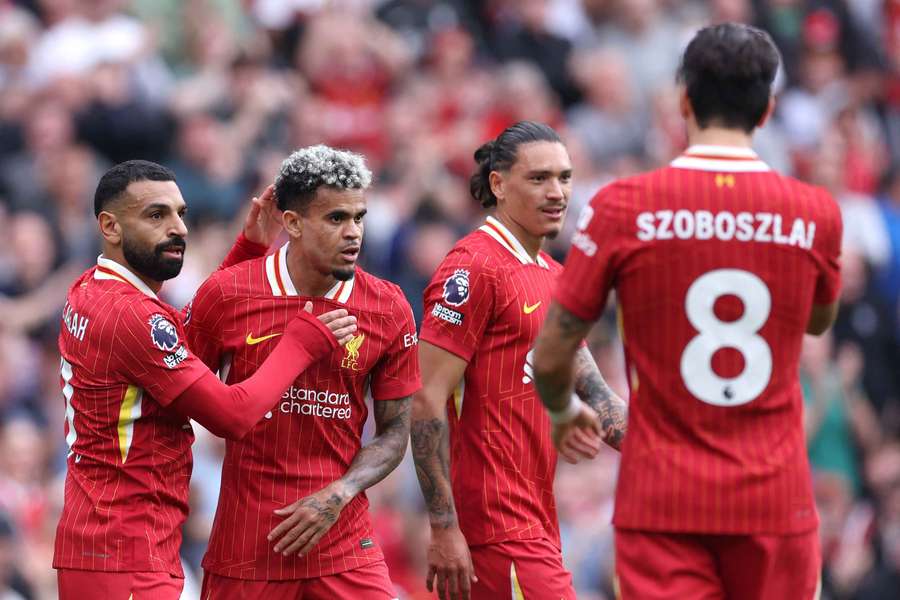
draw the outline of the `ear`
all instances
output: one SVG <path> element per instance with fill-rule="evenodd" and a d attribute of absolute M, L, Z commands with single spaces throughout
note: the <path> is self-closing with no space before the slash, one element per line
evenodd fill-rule
<path fill-rule="evenodd" d="M 497 171 L 491 171 L 489 175 L 489 184 L 492 192 L 498 200 L 503 199 L 505 194 L 505 182 L 501 173 Z"/>
<path fill-rule="evenodd" d="M 298 238 L 302 236 L 303 221 L 300 215 L 296 211 L 290 210 L 285 210 L 282 214 L 283 227 L 291 238 Z"/>
<path fill-rule="evenodd" d="M 113 246 L 117 246 L 121 244 L 122 238 L 122 228 L 117 217 L 114 213 L 102 210 L 98 216 L 98 227 L 105 242 Z"/>
<path fill-rule="evenodd" d="M 689 121 L 692 116 L 693 118 L 693 109 L 688 95 L 686 85 L 679 85 L 679 111 L 681 116 L 685 121 Z"/>
<path fill-rule="evenodd" d="M 770 95 L 770 96 L 767 108 L 765 112 L 760 120 L 757 124 L 757 128 L 763 127 L 768 121 L 771 117 L 774 111 L 776 104 L 775 95 Z"/>

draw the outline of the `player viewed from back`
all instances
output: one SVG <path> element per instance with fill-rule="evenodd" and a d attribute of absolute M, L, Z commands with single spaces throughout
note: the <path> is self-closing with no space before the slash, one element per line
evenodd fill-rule
<path fill-rule="evenodd" d="M 535 352 L 535 373 L 542 400 L 551 411 L 566 407 L 572 385 L 571 361 L 584 335 L 603 310 L 609 290 L 616 289 L 631 396 L 629 430 L 622 451 L 614 515 L 617 576 L 623 600 L 722 598 L 741 600 L 808 600 L 816 596 L 820 566 L 816 515 L 801 417 L 802 403 L 797 364 L 804 333 L 822 334 L 834 320 L 839 287 L 839 257 L 842 227 L 838 206 L 826 192 L 771 171 L 751 149 L 751 134 L 769 118 L 775 104 L 770 90 L 780 59 L 767 33 L 744 25 L 724 24 L 702 29 L 687 46 L 680 68 L 681 111 L 686 120 L 690 148 L 664 169 L 611 183 L 595 196 L 580 218 L 569 256 Z M 556 432 L 562 441 L 582 427 L 576 423 L 559 423 Z"/>
<path fill-rule="evenodd" d="M 179 274 L 186 245 L 185 205 L 171 171 L 148 161 L 129 161 L 112 167 L 100 180 L 94 198 L 103 250 L 96 266 L 85 272 L 70 288 L 62 317 L 59 344 L 68 451 L 64 504 L 56 536 L 53 566 L 58 569 L 59 595 L 62 600 L 147 598 L 175 600 L 182 594 L 183 574 L 179 557 L 181 529 L 187 515 L 193 434 L 188 417 L 193 418 L 218 435 L 237 438 L 245 434 L 273 405 L 303 368 L 328 353 L 355 333 L 355 320 L 342 309 L 317 319 L 305 312 L 292 320 L 271 356 L 254 377 L 228 388 L 186 346 L 181 314 L 156 297 L 164 281 Z M 281 227 L 275 219 L 271 189 L 250 210 L 243 233 L 224 264 L 263 254 Z"/>
<path fill-rule="evenodd" d="M 339 598 L 389 600 L 395 597 L 385 561 L 374 535 L 364 491 L 388 475 L 400 463 L 408 443 L 410 395 L 420 388 L 415 326 L 410 306 L 397 286 L 372 276 L 356 266 L 362 242 L 367 190 L 371 176 L 361 156 L 319 145 L 295 151 L 283 163 L 274 190 L 290 241 L 272 255 L 219 271 L 202 285 L 193 302 L 187 336 L 199 355 L 211 368 L 218 367 L 228 382 L 241 381 L 255 373 L 304 306 L 311 301 L 314 315 L 342 308 L 357 319 L 358 333 L 346 344 L 297 377 L 271 412 L 244 439 L 227 442 L 220 496 L 204 567 L 203 598 L 213 600 L 253 598 L 328 600 Z M 367 393 L 373 398 L 376 433 L 369 444 L 361 448 Z"/>
<path fill-rule="evenodd" d="M 459 241 L 443 261 L 425 292 L 425 312 L 419 352 L 423 371 L 423 389 L 414 397 L 412 435 L 413 453 L 431 524 L 427 586 L 443 598 L 575 598 L 571 575 L 562 565 L 557 514 L 552 491 L 557 458 L 550 436 L 550 425 L 532 384 L 532 346 L 551 300 L 551 291 L 561 266 L 540 249 L 545 238 L 557 235 L 563 225 L 571 188 L 572 167 L 567 151 L 556 132 L 545 124 L 525 121 L 512 126 L 474 152 L 478 168 L 471 180 L 471 195 L 485 207 L 496 210 L 479 229 Z M 599 449 L 601 431 L 605 442 L 617 448 L 625 429 L 625 406 L 607 387 L 586 347 L 572 358 L 577 373 L 576 390 L 586 403 L 575 403 L 572 416 L 591 432 L 572 435 L 561 452 L 570 460 L 594 456 Z"/>

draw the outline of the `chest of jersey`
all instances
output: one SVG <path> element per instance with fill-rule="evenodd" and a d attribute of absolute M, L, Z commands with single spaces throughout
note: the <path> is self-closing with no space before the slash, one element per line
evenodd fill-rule
<path fill-rule="evenodd" d="M 313 303 L 313 314 L 318 315 L 343 307 L 357 319 L 357 332 L 349 342 L 312 366 L 298 377 L 297 383 L 328 384 L 328 394 L 344 395 L 360 390 L 395 334 L 388 321 L 378 312 L 358 309 L 319 298 L 293 297 L 249 299 L 236 306 L 223 334 L 227 373 L 222 373 L 230 384 L 247 378 L 256 370 L 275 347 L 287 326 L 302 310 L 307 300 Z"/>
<path fill-rule="evenodd" d="M 495 338 L 499 343 L 512 344 L 520 344 L 527 349 L 531 347 L 542 325 L 551 301 L 555 275 L 552 270 L 533 264 L 516 266 L 502 274 L 497 283 L 495 311 L 494 318 L 486 329 L 488 343 Z"/>

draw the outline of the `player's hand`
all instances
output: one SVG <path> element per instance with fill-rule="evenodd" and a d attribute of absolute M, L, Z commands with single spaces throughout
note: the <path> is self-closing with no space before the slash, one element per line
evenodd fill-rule
<path fill-rule="evenodd" d="M 337 309 L 318 316 L 318 318 L 323 324 L 327 326 L 337 339 L 339 344 L 343 346 L 353 338 L 357 328 L 355 316 L 349 316 L 346 309 Z M 312 313 L 312 303 L 307 301 L 304 308 L 305 312 Z"/>
<path fill-rule="evenodd" d="M 426 580 L 426 588 L 431 592 L 437 590 L 438 596 L 441 600 L 469 600 L 471 591 L 471 583 L 477 582 L 468 545 L 458 526 L 445 529 L 432 529 L 431 541 L 427 554 L 429 568 Z"/>
<path fill-rule="evenodd" d="M 601 430 L 599 424 L 599 415 L 590 407 L 586 404 L 582 404 L 578 415 L 571 421 L 561 424 L 553 424 L 552 429 L 552 438 L 555 446 L 563 459 L 572 464 L 576 464 L 579 460 L 596 458 L 602 444 Z"/>
<path fill-rule="evenodd" d="M 282 229 L 282 213 L 278 210 L 274 192 L 274 185 L 269 185 L 259 197 L 254 197 L 251 202 L 251 206 L 245 221 L 243 231 L 245 237 L 251 241 L 268 247 L 272 245 Z"/>
<path fill-rule="evenodd" d="M 268 540 L 275 543 L 274 551 L 285 556 L 295 555 L 302 556 L 310 551 L 336 522 L 343 508 L 350 500 L 333 484 L 313 494 L 274 511 L 276 515 L 287 518 L 268 534 Z"/>

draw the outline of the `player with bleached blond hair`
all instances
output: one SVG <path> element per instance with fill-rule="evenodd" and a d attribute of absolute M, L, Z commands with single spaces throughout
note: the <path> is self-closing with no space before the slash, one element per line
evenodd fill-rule
<path fill-rule="evenodd" d="M 203 598 L 214 600 L 253 598 L 327 600 L 338 598 L 389 600 L 395 597 L 384 558 L 373 532 L 364 491 L 388 475 L 401 462 L 408 440 L 410 395 L 420 388 L 416 331 L 410 306 L 397 286 L 368 274 L 356 265 L 363 239 L 366 193 L 372 177 L 361 156 L 320 145 L 297 150 L 284 161 L 275 182 L 275 194 L 290 241 L 273 254 L 217 273 L 202 286 L 194 300 L 188 337 L 207 365 L 219 367 L 229 383 L 251 376 L 273 349 L 288 322 L 311 302 L 313 315 L 340 308 L 358 319 L 355 337 L 295 380 L 278 405 L 244 438 L 227 444 L 219 502 L 204 568 Z M 361 448 L 361 434 L 367 416 L 366 393 L 373 397 L 376 434 L 369 444 Z"/>

